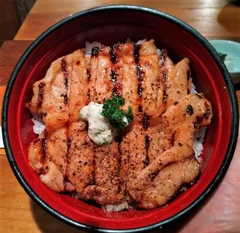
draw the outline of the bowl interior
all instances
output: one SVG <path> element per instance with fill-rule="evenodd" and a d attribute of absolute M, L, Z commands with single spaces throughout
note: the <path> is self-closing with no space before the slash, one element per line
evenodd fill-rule
<path fill-rule="evenodd" d="M 204 45 L 204 41 L 195 37 L 195 31 L 188 33 L 192 30 L 188 27 L 183 27 L 181 22 L 176 23 L 176 20 L 154 11 L 143 11 L 130 9 L 126 10 L 120 8 L 116 9 L 84 12 L 69 18 L 52 28 L 35 42 L 22 59 L 12 77 L 10 96 L 8 100 L 7 124 L 10 146 L 13 154 L 10 158 L 19 170 L 26 185 L 31 187 L 33 191 L 32 195 L 36 201 L 42 200 L 46 208 L 55 215 L 61 214 L 66 217 L 60 218 L 79 227 L 84 225 L 112 229 L 132 229 L 152 225 L 169 219 L 179 213 L 183 213 L 188 208 L 196 203 L 216 180 L 213 181 L 224 160 L 228 147 L 232 124 L 232 109 L 228 86 L 228 79 L 225 80 L 216 62 Z M 32 130 L 31 115 L 25 105 L 31 99 L 33 82 L 43 78 L 52 61 L 77 49 L 84 47 L 86 41 L 98 41 L 109 46 L 119 41 L 125 42 L 128 37 L 135 41 L 146 38 L 155 40 L 158 48 L 167 50 L 170 57 L 176 62 L 185 57 L 190 58 L 193 81 L 198 91 L 203 92 L 213 105 L 214 116 L 205 140 L 203 155 L 202 174 L 199 181 L 191 188 L 177 197 L 165 207 L 152 210 L 131 210 L 115 213 L 106 213 L 100 208 L 73 198 L 67 195 L 55 193 L 46 187 L 28 165 L 27 153 L 30 142 L 36 137 Z"/>

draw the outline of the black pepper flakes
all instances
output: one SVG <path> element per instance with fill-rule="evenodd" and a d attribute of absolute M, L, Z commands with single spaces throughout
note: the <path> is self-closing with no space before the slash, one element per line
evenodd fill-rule
<path fill-rule="evenodd" d="M 210 115 L 211 112 L 209 107 L 204 114 L 205 119 L 208 119 Z"/>
<path fill-rule="evenodd" d="M 188 105 L 186 109 L 186 112 L 191 116 L 194 112 L 192 105 Z"/>
<path fill-rule="evenodd" d="M 46 84 L 43 82 L 41 82 L 38 87 L 38 107 L 41 107 L 43 100 L 43 90 Z"/>
<path fill-rule="evenodd" d="M 94 47 L 93 46 L 91 55 L 93 56 L 97 56 L 99 52 L 99 47 Z"/>

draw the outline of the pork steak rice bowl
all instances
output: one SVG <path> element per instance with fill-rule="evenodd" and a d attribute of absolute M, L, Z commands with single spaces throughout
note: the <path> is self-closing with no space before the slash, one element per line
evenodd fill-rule
<path fill-rule="evenodd" d="M 118 43 L 111 46 L 106 46 L 96 42 L 87 44 L 86 48 L 77 50 L 52 62 L 45 76 L 33 84 L 33 95 L 31 101 L 26 105 L 34 117 L 34 130 L 38 135 L 30 144 L 28 152 L 29 164 L 46 186 L 57 192 L 67 193 L 72 196 L 102 207 L 107 211 L 118 211 L 130 208 L 151 209 L 164 206 L 181 191 L 194 184 L 201 174 L 201 150 L 206 127 L 210 124 L 213 115 L 211 104 L 202 93 L 197 93 L 193 84 L 195 78 L 191 76 L 190 61 L 187 57 L 175 63 L 171 60 L 165 49 L 157 49 L 154 40 L 144 40 L 134 43 L 128 39 L 125 43 Z"/>

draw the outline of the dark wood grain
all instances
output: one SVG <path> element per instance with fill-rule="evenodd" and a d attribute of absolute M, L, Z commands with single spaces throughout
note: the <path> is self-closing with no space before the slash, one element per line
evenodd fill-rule
<path fill-rule="evenodd" d="M 32 40 L 39 36 L 44 31 L 51 26 L 62 19 L 70 15 L 83 10 L 94 7 L 112 4 L 131 4 L 149 7 L 168 13 L 182 20 L 192 26 L 208 39 L 213 38 L 220 38 L 225 37 L 232 38 L 240 37 L 240 7 L 238 7 L 230 0 L 213 0 L 209 1 L 195 0 L 183 0 L 179 1 L 175 0 L 131 0 L 97 0 L 99 1 L 91 0 L 60 0 L 42 0 L 36 2 L 30 13 L 15 37 L 15 39 L 22 40 Z"/>
<path fill-rule="evenodd" d="M 31 41 L 6 41 L 1 48 L 0 53 L 1 53 L 0 60 L 0 86 L 6 85 L 11 74 L 15 66 L 19 59 L 27 48 L 31 43 Z"/>
<path fill-rule="evenodd" d="M 16 0 L 0 0 L 1 9 L 0 20 L 0 47 L 4 41 L 7 40 L 12 40 L 15 36 L 20 26 L 20 21 L 18 17 L 16 4 Z"/>

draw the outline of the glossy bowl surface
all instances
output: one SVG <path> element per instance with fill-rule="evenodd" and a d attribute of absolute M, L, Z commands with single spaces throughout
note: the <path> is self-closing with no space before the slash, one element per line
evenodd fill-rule
<path fill-rule="evenodd" d="M 161 227 L 175 220 L 196 206 L 212 192 L 223 177 L 228 167 L 234 152 L 237 138 L 238 126 L 238 114 L 236 97 L 229 73 L 208 41 L 192 28 L 181 21 L 169 15 L 155 10 L 142 7 L 121 5 L 96 8 L 81 12 L 71 16 L 56 24 L 40 36 L 28 49 L 22 57 L 14 70 L 7 86 L 3 110 L 3 132 L 5 146 L 10 164 L 18 180 L 26 191 L 40 206 L 59 219 L 73 226 L 89 230 L 116 232 L 133 232 L 148 231 Z M 28 164 L 27 153 L 29 144 L 35 137 L 32 128 L 31 116 L 25 104 L 31 100 L 33 82 L 43 78 L 52 61 L 77 49 L 84 47 L 86 41 L 98 41 L 107 45 L 111 45 L 119 41 L 124 42 L 128 38 L 134 41 L 146 38 L 155 40 L 158 48 L 167 49 L 169 56 L 176 62 L 185 57 L 190 58 L 193 81 L 198 91 L 203 92 L 212 104 L 214 116 L 205 140 L 203 154 L 202 174 L 198 182 L 171 202 L 165 207 L 152 210 L 139 210 L 131 209 L 127 211 L 112 213 L 107 213 L 95 206 L 73 198 L 68 195 L 56 193 L 45 186 Z"/>

